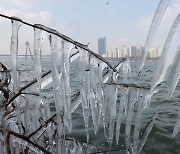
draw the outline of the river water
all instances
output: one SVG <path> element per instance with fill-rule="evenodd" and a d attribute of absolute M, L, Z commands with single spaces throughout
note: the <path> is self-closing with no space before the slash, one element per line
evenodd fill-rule
<path fill-rule="evenodd" d="M 173 138 L 172 133 L 174 125 L 177 119 L 178 112 L 180 109 L 180 83 L 179 83 L 171 99 L 169 100 L 166 99 L 167 90 L 166 87 L 162 88 L 159 93 L 153 96 L 150 108 L 144 111 L 142 121 L 143 124 L 142 127 L 145 126 L 151 117 L 152 114 L 157 111 L 158 115 L 156 119 L 152 130 L 141 152 L 143 154 L 180 154 L 180 134 Z M 131 61 L 131 75 L 132 77 L 128 79 L 130 83 L 135 83 L 139 84 L 150 85 L 157 63 L 157 61 L 151 61 L 147 62 L 141 74 L 137 78 L 136 74 L 138 63 Z M 82 110 L 80 105 L 73 114 L 73 130 L 72 134 L 67 134 L 74 137 L 80 140 L 86 141 L 83 117 L 82 116 Z M 19 58 L 18 67 L 20 71 L 21 81 L 21 85 L 23 85 L 35 77 L 34 63 L 29 59 L 26 62 L 24 58 Z M 90 121 L 90 143 L 96 144 L 107 151 L 109 147 L 104 136 L 104 133 L 102 127 L 95 136 L 92 125 L 92 121 Z M 71 77 L 72 81 L 71 84 L 72 88 L 72 92 L 75 93 L 79 88 L 79 71 L 77 62 L 72 64 L 71 69 Z M 116 145 L 114 140 L 113 144 L 112 149 L 116 150 L 119 149 L 124 149 L 125 146 L 124 133 L 125 124 L 123 123 L 121 127 L 120 140 L 118 147 Z M 52 85 L 49 85 L 43 92 L 46 96 L 51 104 L 51 111 L 55 112 L 53 97 L 53 92 Z M 51 63 L 49 58 L 43 58 L 43 72 L 48 71 L 51 67 Z M 1 57 L 1 62 L 10 69 L 11 69 L 9 58 Z M 125 153 L 125 149 L 120 152 L 111 152 L 112 154 L 121 153 Z"/>

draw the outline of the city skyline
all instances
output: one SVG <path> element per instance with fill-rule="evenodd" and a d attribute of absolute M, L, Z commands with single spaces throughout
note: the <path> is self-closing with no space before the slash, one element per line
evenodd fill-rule
<path fill-rule="evenodd" d="M 107 58 L 111 58 L 126 57 L 126 56 L 132 59 L 140 59 L 141 57 L 142 51 L 143 53 L 144 47 L 142 46 L 128 46 L 124 45 L 120 47 L 109 48 L 106 52 L 106 53 L 102 55 L 103 57 Z M 162 52 L 162 49 L 158 48 L 150 48 L 148 52 L 147 58 L 150 59 L 158 59 L 160 56 Z"/>

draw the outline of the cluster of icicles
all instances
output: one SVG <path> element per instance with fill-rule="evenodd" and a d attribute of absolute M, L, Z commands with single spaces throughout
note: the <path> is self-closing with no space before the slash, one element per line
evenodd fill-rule
<path fill-rule="evenodd" d="M 12 59 L 12 82 L 13 88 L 12 92 L 6 87 L 10 84 L 3 84 L 4 79 L 9 79 L 10 75 L 1 73 L 1 87 L 4 91 L 1 92 L 1 110 L 0 114 L 1 125 L 0 142 L 5 146 L 0 146 L 1 153 L 19 153 L 24 151 L 31 153 L 70 153 L 74 154 L 98 152 L 102 151 L 94 145 L 88 143 L 90 138 L 89 133 L 89 121 L 91 116 L 93 123 L 94 133 L 97 134 L 100 127 L 104 127 L 104 133 L 110 148 L 113 142 L 113 138 L 115 135 L 115 141 L 118 146 L 120 137 L 121 123 L 125 123 L 125 147 L 126 153 L 139 153 L 142 149 L 149 134 L 153 126 L 154 121 L 156 117 L 156 113 L 154 113 L 142 133 L 142 127 L 141 122 L 144 109 L 148 109 L 152 96 L 159 91 L 161 82 L 166 82 L 169 90 L 168 98 L 170 98 L 179 80 L 180 68 L 180 42 L 179 31 L 180 15 L 178 15 L 171 28 L 163 49 L 163 53 L 159 61 L 159 64 L 150 89 L 146 90 L 137 86 L 128 86 L 128 78 L 131 72 L 129 60 L 126 58 L 122 59 L 118 64 L 113 67 L 101 57 L 87 49 L 86 46 L 80 46 L 60 37 L 58 32 L 41 25 L 35 25 L 34 32 L 34 59 L 37 82 L 38 83 L 24 90 L 24 93 L 15 98 L 11 104 L 3 106 L 4 98 L 3 92 L 6 91 L 11 96 L 18 93 L 20 88 L 19 83 L 18 64 L 18 33 L 21 23 L 20 19 L 14 18 L 12 22 L 11 55 Z M 83 143 L 71 138 L 66 137 L 65 131 L 72 132 L 72 114 L 80 104 L 82 107 L 87 143 Z M 168 0 L 162 0 L 159 5 L 154 17 L 146 43 L 146 49 L 143 54 L 140 69 L 142 69 L 144 62 L 144 58 L 149 47 L 152 42 L 161 19 L 169 2 Z M 43 39 L 49 39 L 51 50 L 51 75 L 44 79 L 42 77 L 41 54 Z M 70 82 L 70 63 L 78 59 L 79 60 L 80 76 L 80 89 L 74 97 L 72 97 Z M 42 90 L 52 82 L 53 86 L 54 98 L 56 111 L 56 115 L 51 118 L 49 103 L 42 95 Z M 174 137 L 180 130 L 180 119 L 178 119 L 173 132 Z M 123 74 L 123 84 L 116 83 L 120 72 Z M 32 93 L 32 89 L 38 92 L 39 96 L 32 96 L 27 93 Z M 5 66 L 1 65 L 1 72 L 5 71 Z"/>

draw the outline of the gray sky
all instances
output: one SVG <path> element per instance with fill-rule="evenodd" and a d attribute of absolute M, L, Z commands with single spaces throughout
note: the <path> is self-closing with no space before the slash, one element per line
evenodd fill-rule
<path fill-rule="evenodd" d="M 11 16 L 17 16 L 23 20 L 33 24 L 40 23 L 55 29 L 77 41 L 81 42 L 85 44 L 90 43 L 89 47 L 96 52 L 97 50 L 97 39 L 100 37 L 106 36 L 107 42 L 107 48 L 116 47 L 120 47 L 123 45 L 144 45 L 153 15 L 160 0 L 110 0 L 110 2 L 107 6 L 106 0 L 0 0 L 0 13 Z M 176 18 L 180 10 L 180 0 L 171 0 L 171 1 L 166 11 L 154 41 L 153 47 L 162 48 L 173 20 Z M 9 54 L 11 33 L 11 21 L 0 17 L 0 54 Z M 25 53 L 25 43 L 27 39 L 33 46 L 33 28 L 22 25 L 19 32 L 19 46 L 20 54 Z M 48 40 L 46 40 L 43 49 L 43 54 L 49 54 Z"/>

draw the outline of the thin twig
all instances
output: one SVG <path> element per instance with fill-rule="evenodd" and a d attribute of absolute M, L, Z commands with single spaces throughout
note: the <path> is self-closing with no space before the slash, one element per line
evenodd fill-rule
<path fill-rule="evenodd" d="M 146 130 L 153 120 L 153 118 L 156 113 L 157 112 L 155 112 L 152 117 L 150 121 L 148 122 L 143 131 L 139 137 L 140 140 L 142 137 L 143 137 Z"/>
<path fill-rule="evenodd" d="M 20 88 L 18 92 L 11 97 L 8 101 L 7 105 L 8 105 L 12 102 L 20 95 L 21 95 L 22 91 L 26 89 L 38 81 L 37 80 L 36 78 L 34 79 L 30 82 L 24 86 Z M 41 77 L 43 78 L 44 77 L 51 73 L 51 71 L 46 71 L 48 72 L 43 73 Z"/>
<path fill-rule="evenodd" d="M 11 133 L 7 132 L 6 139 L 6 150 L 7 154 L 11 154 L 10 141 L 10 134 Z"/>
<path fill-rule="evenodd" d="M 39 96 L 39 93 L 31 93 L 21 92 L 21 94 L 23 94 L 30 95 Z"/>
<path fill-rule="evenodd" d="M 43 152 L 47 154 L 53 154 L 51 152 L 46 149 L 42 146 L 36 143 L 35 143 L 29 139 L 29 137 L 22 135 L 11 130 L 7 128 L 5 129 L 11 134 L 21 139 L 22 139 L 27 142 L 31 144 Z"/>
<path fill-rule="evenodd" d="M 39 126 L 39 128 L 35 131 L 28 135 L 28 138 L 32 137 L 34 135 L 45 126 L 50 122 L 56 117 L 56 114 L 55 114 L 51 117 L 46 121 L 45 121 L 43 125 Z"/>
<path fill-rule="evenodd" d="M 103 83 L 106 84 L 111 85 L 122 86 L 126 88 L 131 87 L 141 89 L 145 89 L 149 90 L 150 88 L 150 86 L 143 86 L 135 84 L 131 84 L 121 83 L 111 82 L 113 83 Z"/>

